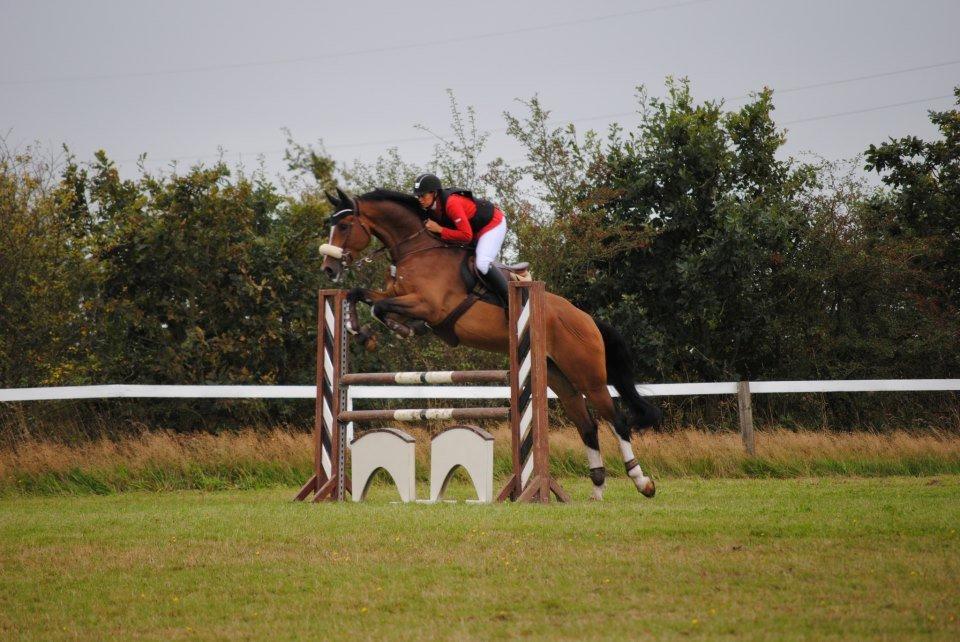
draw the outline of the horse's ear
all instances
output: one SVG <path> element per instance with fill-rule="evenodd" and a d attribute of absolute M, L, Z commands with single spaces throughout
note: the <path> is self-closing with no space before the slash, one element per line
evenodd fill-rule
<path fill-rule="evenodd" d="M 329 202 L 335 207 L 339 206 L 340 202 L 333 196 L 328 192 L 324 189 L 324 193 Z"/>
<path fill-rule="evenodd" d="M 340 198 L 342 203 L 348 203 L 351 201 L 350 197 L 346 194 L 338 187 L 337 192 Z"/>

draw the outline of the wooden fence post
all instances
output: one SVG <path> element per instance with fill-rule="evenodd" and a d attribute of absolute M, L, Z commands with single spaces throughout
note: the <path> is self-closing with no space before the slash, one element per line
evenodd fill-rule
<path fill-rule="evenodd" d="M 745 449 L 748 455 L 755 456 L 755 442 L 750 387 L 748 381 L 740 381 L 738 384 L 738 410 L 741 435 Z"/>

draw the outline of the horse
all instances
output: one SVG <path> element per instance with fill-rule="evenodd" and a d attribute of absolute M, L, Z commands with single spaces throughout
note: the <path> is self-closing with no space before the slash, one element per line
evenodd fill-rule
<path fill-rule="evenodd" d="M 414 196 L 380 188 L 353 199 L 337 187 L 337 195 L 325 194 L 334 208 L 328 243 L 320 247 L 323 254 L 322 271 L 336 283 L 345 270 L 374 257 L 357 258 L 376 239 L 383 245 L 376 253 L 390 253 L 392 268 L 384 290 L 354 288 L 346 296 L 353 313 L 348 316 L 348 329 L 357 333 L 355 309 L 358 301 L 371 306 L 373 316 L 404 338 L 415 334 L 415 325 L 424 323 L 433 328 L 441 325 L 469 296 L 460 268 L 470 248 L 445 243 L 424 228 L 426 213 Z M 654 480 L 644 473 L 631 448 L 631 431 L 655 427 L 661 423 L 662 412 L 636 392 L 628 345 L 620 333 L 612 326 L 587 314 L 562 297 L 547 292 L 544 301 L 548 384 L 556 394 L 568 418 L 575 424 L 586 449 L 593 487 L 591 499 L 603 500 L 606 472 L 599 448 L 598 424 L 588 408 L 587 401 L 611 427 L 618 441 L 627 474 L 642 495 L 652 497 L 656 490 Z M 508 322 L 503 307 L 479 300 L 458 317 L 452 327 L 459 344 L 497 353 L 508 353 Z M 615 388 L 631 412 L 629 418 L 618 409 L 608 390 L 608 383 Z"/>

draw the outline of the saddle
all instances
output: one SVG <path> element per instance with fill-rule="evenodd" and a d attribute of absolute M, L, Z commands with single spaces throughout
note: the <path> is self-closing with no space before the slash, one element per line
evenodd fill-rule
<path fill-rule="evenodd" d="M 481 300 L 495 305 L 502 306 L 502 304 L 486 286 L 476 268 L 476 259 L 474 254 L 468 254 L 461 263 L 460 272 L 468 294 L 475 294 Z M 509 265 L 494 261 L 491 266 L 494 269 L 499 269 L 507 281 L 529 281 L 533 279 L 529 271 L 529 262 L 523 262 Z"/>
<path fill-rule="evenodd" d="M 454 331 L 455 324 L 478 300 L 503 308 L 502 302 L 484 284 L 482 279 L 476 269 L 476 262 L 475 255 L 471 253 L 465 256 L 460 266 L 460 274 L 467 292 L 467 297 L 444 319 L 439 323 L 431 328 L 436 336 L 452 347 L 459 345 L 459 340 Z M 509 265 L 494 261 L 491 268 L 500 270 L 507 281 L 532 281 L 532 276 L 529 271 L 529 262 L 523 262 Z"/>

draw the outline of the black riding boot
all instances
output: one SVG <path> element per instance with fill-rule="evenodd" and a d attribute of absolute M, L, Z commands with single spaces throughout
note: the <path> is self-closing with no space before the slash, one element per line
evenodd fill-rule
<path fill-rule="evenodd" d="M 506 279 L 500 269 L 491 264 L 486 274 L 482 274 L 483 281 L 493 293 L 496 296 L 501 300 L 504 308 L 508 308 L 508 285 Z"/>

